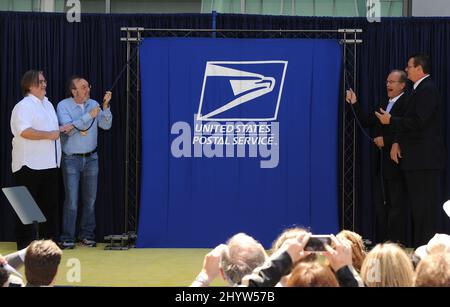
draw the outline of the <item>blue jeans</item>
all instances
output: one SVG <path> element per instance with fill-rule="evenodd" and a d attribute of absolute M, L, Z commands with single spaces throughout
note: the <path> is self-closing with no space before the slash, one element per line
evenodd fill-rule
<path fill-rule="evenodd" d="M 75 242 L 76 223 L 78 208 L 78 202 L 79 190 L 81 187 L 81 198 L 83 209 L 81 216 L 79 236 L 80 239 L 86 239 L 95 240 L 94 230 L 96 226 L 95 219 L 95 204 L 97 189 L 98 167 L 98 159 L 97 152 L 88 157 L 84 157 L 72 155 L 63 155 L 62 160 L 62 170 L 65 189 L 65 199 L 63 209 L 63 219 L 61 241 Z"/>

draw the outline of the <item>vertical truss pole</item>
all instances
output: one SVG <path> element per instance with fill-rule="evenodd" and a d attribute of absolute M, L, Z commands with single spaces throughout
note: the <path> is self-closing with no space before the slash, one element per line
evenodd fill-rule
<path fill-rule="evenodd" d="M 126 114 L 125 151 L 125 194 L 124 217 L 124 233 L 128 234 L 137 233 L 140 188 L 141 134 L 140 135 L 141 123 L 140 115 L 141 111 L 141 96 L 140 73 L 140 55 L 139 44 L 142 38 L 142 34 L 143 28 L 122 28 L 121 30 L 126 32 L 126 37 L 120 39 L 127 42 L 127 48 L 126 53 L 127 61 L 126 74 L 127 72 L 126 87 Z"/>
<path fill-rule="evenodd" d="M 342 155 L 341 170 L 341 225 L 340 225 L 342 229 L 345 229 L 346 198 L 346 192 L 345 194 L 346 184 L 346 174 L 345 170 L 346 160 L 346 115 L 347 106 L 345 104 L 342 108 L 342 134 L 341 136 L 342 140 L 341 157 Z M 344 31 L 343 36 L 343 86 L 342 91 L 344 96 L 348 85 L 347 80 L 347 46 L 346 42 L 347 38 L 347 35 Z M 341 98 L 341 103 L 343 103 Z"/>
<path fill-rule="evenodd" d="M 343 57 L 344 64 L 343 75 L 344 80 L 343 85 L 343 92 L 342 103 L 344 103 L 342 114 L 342 151 L 341 180 L 342 184 L 341 197 L 342 204 L 341 223 L 341 228 L 355 231 L 356 203 L 356 124 L 351 110 L 345 102 L 345 92 L 348 88 L 352 88 L 357 92 L 357 45 L 363 42 L 356 37 L 362 31 L 358 29 L 342 29 L 344 50 Z"/>
<path fill-rule="evenodd" d="M 352 222 L 352 231 L 355 231 L 356 204 L 356 128 L 357 130 L 355 118 L 352 120 L 353 134 L 353 159 L 352 188 L 352 192 L 353 196 L 352 201 L 353 205 L 352 216 L 353 217 Z M 354 38 L 353 48 L 354 52 L 353 63 L 353 82 L 355 91 L 358 92 L 357 79 L 357 32 L 354 32 Z"/>
<path fill-rule="evenodd" d="M 137 48 L 136 53 L 136 72 L 137 70 L 136 79 L 136 109 L 135 144 L 136 151 L 135 156 L 136 156 L 135 165 L 135 203 L 133 215 L 134 221 L 132 232 L 133 231 L 137 233 L 139 209 L 140 193 L 140 180 L 141 146 L 141 91 L 140 68 L 140 51 L 139 44 L 141 41 L 141 30 L 139 30 L 137 34 L 138 40 L 136 47 Z"/>
<path fill-rule="evenodd" d="M 125 221 L 124 220 L 125 233 L 129 232 L 128 231 L 128 227 L 129 221 L 128 222 L 129 202 L 129 189 L 128 191 L 129 183 L 129 167 L 130 169 L 129 161 L 130 157 L 129 150 L 130 145 L 129 134 L 130 133 L 129 128 L 130 106 L 130 64 L 131 41 L 130 43 L 131 33 L 127 29 L 127 52 L 126 50 L 127 58 L 127 62 L 126 85 L 127 86 L 126 93 L 126 128 L 125 141 L 126 145 L 125 151 L 126 155 L 125 162 L 125 211 L 124 217 Z"/>

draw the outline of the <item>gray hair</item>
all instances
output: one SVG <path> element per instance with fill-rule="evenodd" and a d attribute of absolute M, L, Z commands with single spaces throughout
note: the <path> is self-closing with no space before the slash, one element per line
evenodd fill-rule
<path fill-rule="evenodd" d="M 394 69 L 390 71 L 390 75 L 392 73 L 398 73 L 400 75 L 399 82 L 405 84 L 407 83 L 408 79 L 406 72 L 402 70 L 396 69 Z"/>
<path fill-rule="evenodd" d="M 227 243 L 227 248 L 223 253 L 221 259 L 221 267 L 227 281 L 232 285 L 240 284 L 242 279 L 246 275 L 251 274 L 254 269 L 262 265 L 265 261 L 266 257 L 266 253 L 262 245 L 253 238 L 243 233 L 239 233 L 230 238 Z"/>

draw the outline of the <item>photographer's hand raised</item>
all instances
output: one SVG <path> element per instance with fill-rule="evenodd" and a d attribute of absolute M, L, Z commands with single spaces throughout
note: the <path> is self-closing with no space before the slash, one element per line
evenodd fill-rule
<path fill-rule="evenodd" d="M 291 258 L 293 263 L 294 263 L 306 257 L 312 253 L 303 250 L 306 245 L 311 235 L 311 233 L 301 232 L 295 238 L 289 239 L 285 241 L 280 249 L 280 251 L 287 251 L 287 252 Z"/>
<path fill-rule="evenodd" d="M 191 287 L 203 287 L 207 286 L 219 275 L 220 271 L 220 262 L 222 255 L 226 250 L 228 246 L 224 244 L 220 244 L 207 254 L 205 255 L 202 269 L 198 276 L 202 276 L 201 282 L 196 280 L 191 284 Z"/>
<path fill-rule="evenodd" d="M 352 254 L 351 243 L 347 240 L 340 240 L 333 235 L 332 234 L 331 238 L 335 246 L 335 249 L 328 245 L 325 245 L 325 249 L 328 251 L 323 254 L 328 260 L 332 268 L 336 272 L 340 269 L 345 266 L 352 266 Z"/>

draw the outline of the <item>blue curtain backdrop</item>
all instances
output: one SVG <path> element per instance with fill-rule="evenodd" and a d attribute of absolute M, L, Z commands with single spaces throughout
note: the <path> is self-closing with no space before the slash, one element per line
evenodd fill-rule
<path fill-rule="evenodd" d="M 194 38 L 189 39 L 169 38 L 165 39 L 146 39 L 141 46 L 142 120 L 142 171 L 140 225 L 138 235 L 138 247 L 208 247 L 217 245 L 238 232 L 245 232 L 257 238 L 267 247 L 283 229 L 297 225 L 310 227 L 316 233 L 336 233 L 338 229 L 338 110 L 342 55 L 342 48 L 337 40 L 224 39 Z M 204 145 L 202 157 L 194 157 L 193 135 L 197 135 L 201 122 L 194 122 L 194 116 L 200 108 L 203 116 L 237 97 L 232 93 L 230 82 L 250 82 L 256 77 L 256 90 L 263 84 L 276 84 L 267 93 L 210 118 L 272 118 L 279 102 L 277 122 L 280 131 L 271 130 L 280 140 L 274 140 L 271 157 L 249 157 L 249 146 L 245 146 L 246 157 L 237 157 L 237 146 L 228 146 L 235 154 L 224 157 L 209 157 L 206 151 L 211 147 L 217 149 L 217 155 L 224 156 L 227 148 L 219 142 L 232 143 L 232 135 L 227 139 L 221 132 L 212 134 L 219 137 L 214 146 Z M 213 75 L 213 70 L 220 70 L 219 74 L 232 74 L 224 76 Z M 229 129 L 232 120 L 220 123 Z M 186 141 L 181 144 L 177 140 L 185 137 Z M 327 84 L 327 90 L 323 91 L 322 84 Z M 244 134 L 257 138 L 254 133 Z M 186 154 L 180 157 L 179 150 Z"/>
<path fill-rule="evenodd" d="M 97 99 L 111 83 L 125 62 L 125 46 L 120 40 L 120 26 L 140 26 L 148 28 L 212 28 L 211 15 L 190 14 L 172 15 L 110 15 L 82 14 L 82 23 L 67 23 L 65 14 L 0 12 L 0 142 L 2 146 L 0 152 L 0 186 L 11 186 L 11 137 L 9 122 L 12 109 L 21 98 L 19 82 L 22 74 L 30 68 L 44 69 L 48 81 L 48 97 L 55 104 L 64 97 L 65 80 L 73 73 L 84 74 L 93 85 L 92 96 Z M 235 29 L 318 29 L 361 28 L 363 43 L 358 49 L 358 80 L 357 89 L 361 102 L 366 110 L 373 109 L 385 98 L 384 80 L 389 69 L 405 67 L 408 54 L 425 51 L 431 55 L 433 62 L 432 76 L 441 92 L 443 100 L 444 132 L 447 145 L 450 140 L 450 110 L 448 106 L 450 95 L 449 79 L 450 29 L 450 18 L 382 18 L 380 23 L 370 23 L 364 18 L 316 18 L 248 15 L 218 15 L 216 28 Z M 97 206 L 98 238 L 102 238 L 104 234 L 118 233 L 123 229 L 124 169 L 125 82 L 120 80 L 111 103 L 115 118 L 112 130 L 102 134 L 99 141 L 100 163 L 100 179 Z M 375 152 L 365 139 L 361 139 L 357 147 L 358 153 L 356 230 L 369 239 L 373 233 L 371 193 L 371 167 Z M 13 240 L 13 214 L 4 196 L 0 196 L 0 241 Z M 443 184 L 443 200 L 450 198 L 450 176 L 447 170 Z M 259 33 L 257 37 L 265 37 L 265 33 Z"/>

